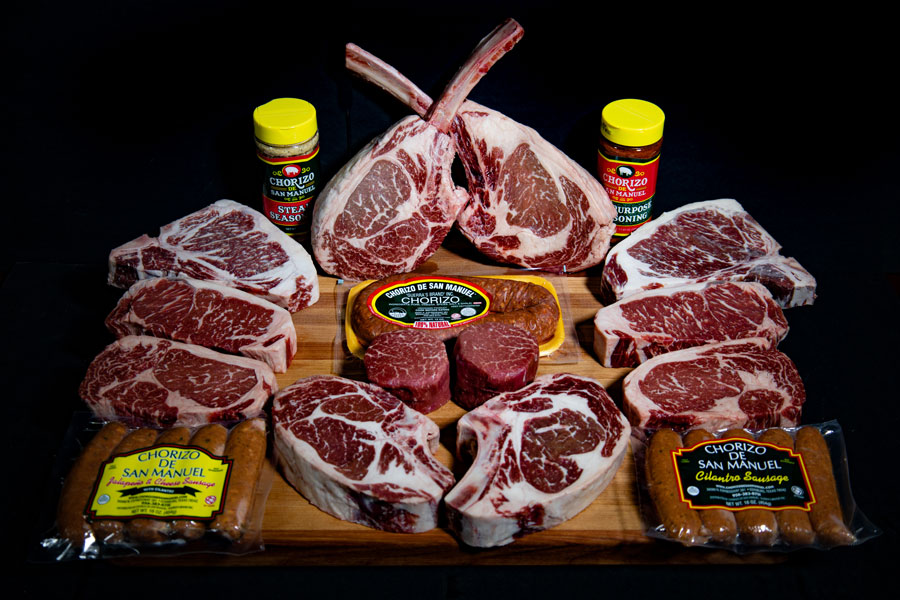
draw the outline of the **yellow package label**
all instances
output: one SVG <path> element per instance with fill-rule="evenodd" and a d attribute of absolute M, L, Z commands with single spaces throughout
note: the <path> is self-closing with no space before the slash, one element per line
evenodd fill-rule
<path fill-rule="evenodd" d="M 163 445 L 116 456 L 107 461 L 102 467 L 88 506 L 88 516 L 92 519 L 130 519 L 139 517 L 201 520 L 212 519 L 221 512 L 232 461 L 223 457 L 212 455 L 200 448 L 175 445 Z"/>

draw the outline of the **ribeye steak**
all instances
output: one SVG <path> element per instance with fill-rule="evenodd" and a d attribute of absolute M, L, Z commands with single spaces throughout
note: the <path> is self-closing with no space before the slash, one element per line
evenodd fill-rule
<path fill-rule="evenodd" d="M 451 128 L 456 150 L 465 169 L 472 198 L 459 214 L 456 225 L 484 254 L 497 261 L 553 272 L 574 272 L 599 264 L 606 254 L 614 228 L 615 209 L 602 185 L 589 173 L 532 129 L 518 123 L 498 112 L 467 100 L 458 111 Z M 395 69 L 354 45 L 347 45 L 347 67 L 368 80 L 380 86 L 421 115 L 431 106 L 431 99 Z"/>
<path fill-rule="evenodd" d="M 375 385 L 328 375 L 319 375 L 301 379 L 277 394 L 273 403 L 273 417 L 275 456 L 288 482 L 318 508 L 340 519 L 391 532 L 415 533 L 430 530 L 437 526 L 438 505 L 445 492 L 455 482 L 452 473 L 433 457 L 433 452 L 437 449 L 439 431 L 434 422 L 403 404 L 399 399 Z"/>
<path fill-rule="evenodd" d="M 712 281 L 756 281 L 766 286 L 780 306 L 787 307 L 811 304 L 815 297 L 816 280 L 793 258 L 785 258 L 779 254 L 780 245 L 734 199 L 720 199 L 689 204 L 663 214 L 641 227 L 612 249 L 607 257 L 602 276 L 602 286 L 607 296 L 619 299 L 643 290 L 689 283 Z"/>
<path fill-rule="evenodd" d="M 804 385 L 795 365 L 785 354 L 770 348 L 770 341 L 759 338 L 722 342 L 670 352 L 648 360 L 626 376 L 623 386 L 623 409 L 638 434 L 645 430 L 665 427 L 680 431 L 700 427 L 711 431 L 732 428 L 762 429 L 769 427 L 788 427 L 798 424 L 805 399 Z"/>
<path fill-rule="evenodd" d="M 585 377 L 563 373 L 537 377 L 534 382 L 520 390 L 499 395 L 462 417 L 457 424 L 457 450 L 460 455 L 473 454 L 474 460 L 470 468 L 445 499 L 450 526 L 465 544 L 476 547 L 490 547 L 508 544 L 528 533 L 549 528 L 575 516 L 592 502 L 613 478 L 625 454 L 630 434 L 629 424 L 600 383 Z"/>
<path fill-rule="evenodd" d="M 296 331 L 290 314 L 286 309 L 253 295 L 233 288 L 199 280 L 158 277 L 139 281 L 129 288 L 106 319 L 106 327 L 118 337 L 129 335 L 150 335 L 198 345 L 263 361 L 276 372 L 286 372 L 296 351 L 297 345 Z"/>
<path fill-rule="evenodd" d="M 214 281 L 262 297 L 293 312 L 314 304 L 319 297 L 318 278 L 311 258 L 301 245 L 281 231 L 259 212 L 231 200 L 219 200 L 213 204 L 162 227 L 158 237 L 142 236 L 113 250 L 109 257 L 109 284 L 127 289 L 136 281 L 153 277 L 172 276 Z"/>
<path fill-rule="evenodd" d="M 460 69 L 425 119 L 415 115 L 404 118 L 361 150 L 330 180 L 317 199 L 312 219 L 312 240 L 315 257 L 325 272 L 350 280 L 373 278 L 412 271 L 433 254 L 441 244 L 469 196 L 465 190 L 454 185 L 450 174 L 455 151 L 449 134 L 451 121 L 468 93 L 494 63 L 522 37 L 521 27 L 514 20 L 508 20 L 483 39 L 464 66 Z"/>
<path fill-rule="evenodd" d="M 148 336 L 126 336 L 109 345 L 92 361 L 80 386 L 80 396 L 99 418 L 126 421 L 136 425 L 156 427 L 196 426 L 212 422 L 231 422 L 262 415 L 264 403 L 278 387 L 274 373 L 265 363 L 249 358 L 224 354 L 199 346 Z"/>
<path fill-rule="evenodd" d="M 594 352 L 605 367 L 633 367 L 655 356 L 675 350 L 721 341 L 759 337 L 766 338 L 773 349 L 788 333 L 788 324 L 781 309 L 764 286 L 753 282 L 713 282 L 661 288 L 640 292 L 598 310 L 594 320 Z"/>

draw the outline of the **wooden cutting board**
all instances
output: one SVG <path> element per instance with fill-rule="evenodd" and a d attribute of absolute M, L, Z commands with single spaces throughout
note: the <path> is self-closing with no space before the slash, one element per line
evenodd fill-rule
<path fill-rule="evenodd" d="M 216 557 L 216 565 L 468 565 L 698 563 L 772 562 L 783 560 L 783 556 L 761 554 L 739 557 L 727 552 L 693 548 L 645 537 L 639 512 L 633 459 L 629 452 L 611 484 L 585 511 L 555 528 L 528 535 L 505 547 L 482 550 L 463 548 L 445 527 L 418 534 L 398 534 L 382 532 L 334 518 L 311 505 L 279 475 L 275 474 L 265 510 L 262 535 L 266 546 L 265 552 L 238 557 Z M 342 342 L 344 304 L 348 292 L 355 282 L 344 282 L 329 276 L 319 276 L 320 299 L 314 306 L 293 314 L 298 336 L 298 351 L 288 372 L 277 376 L 282 388 L 303 377 L 330 373 L 361 377 L 362 364 L 351 356 Z M 591 377 L 601 381 L 621 407 L 621 380 L 629 370 L 603 368 L 592 355 L 593 316 L 602 305 L 599 299 L 600 270 L 550 278 L 559 296 L 569 338 L 558 353 L 541 360 L 538 374 L 568 372 Z M 481 275 L 510 273 L 507 267 L 491 265 L 468 251 L 464 242 L 454 245 L 452 235 L 432 258 L 417 270 L 422 273 Z M 455 444 L 455 423 L 466 411 L 451 403 L 429 415 L 442 430 L 438 459 L 461 476 L 452 454 Z M 206 564 L 208 559 L 183 556 L 177 563 Z"/>

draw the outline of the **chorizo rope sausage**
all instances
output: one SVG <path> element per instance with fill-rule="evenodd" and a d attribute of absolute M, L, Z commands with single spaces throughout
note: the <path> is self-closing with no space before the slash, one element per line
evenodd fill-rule
<path fill-rule="evenodd" d="M 209 530 L 217 533 L 233 541 L 239 540 L 243 535 L 253 502 L 257 482 L 259 478 L 266 453 L 266 431 L 264 419 L 256 418 L 241 423 L 232 429 L 226 443 L 225 455 L 234 461 L 225 500 L 224 510 L 210 525 Z"/>
<path fill-rule="evenodd" d="M 811 545 L 815 540 L 815 534 L 806 511 L 798 509 L 785 509 L 776 512 L 775 515 L 782 541 L 792 546 Z M 780 428 L 773 428 L 765 431 L 759 436 L 758 441 L 794 450 L 794 441 L 790 434 Z"/>
<path fill-rule="evenodd" d="M 737 536 L 737 527 L 735 518 L 732 512 L 722 509 L 698 509 L 699 516 L 704 527 L 709 534 L 711 540 L 718 543 L 729 544 L 735 543 Z M 716 439 L 714 435 L 704 429 L 695 429 L 684 435 L 683 442 L 685 447 L 690 448 L 702 442 Z"/>
<path fill-rule="evenodd" d="M 218 424 L 208 424 L 198 429 L 190 439 L 190 445 L 198 447 L 216 456 L 224 455 L 226 442 L 228 435 L 227 429 L 223 426 Z M 179 520 L 171 523 L 173 537 L 191 541 L 201 538 L 206 532 L 206 524 L 200 521 L 188 520 Z"/>
<path fill-rule="evenodd" d="M 57 524 L 60 535 L 80 551 L 84 550 L 85 542 L 93 535 L 85 517 L 85 508 L 97 477 L 100 466 L 109 456 L 127 434 L 128 429 L 122 422 L 110 422 L 100 429 L 80 453 L 64 482 L 57 510 Z"/>
<path fill-rule="evenodd" d="M 826 546 L 849 545 L 857 539 L 844 523 L 828 447 L 821 433 L 814 427 L 803 427 L 795 433 L 795 450 L 801 454 L 811 483 L 816 500 L 810 511 L 810 521 L 820 541 Z"/>
<path fill-rule="evenodd" d="M 735 518 L 741 540 L 749 546 L 772 546 L 777 542 L 779 533 L 777 522 L 773 512 L 761 509 L 746 509 L 735 512 Z M 738 438 L 750 440 L 754 440 L 754 436 L 742 429 L 730 429 L 721 435 L 721 439 L 730 438 Z"/>
<path fill-rule="evenodd" d="M 149 428 L 141 428 L 133 431 L 126 436 L 112 452 L 110 456 L 127 453 L 132 451 L 151 446 L 156 439 L 158 434 L 157 430 Z M 97 540 L 106 543 L 118 543 L 124 541 L 125 526 L 122 521 L 111 519 L 97 520 L 91 525 Z"/>
<path fill-rule="evenodd" d="M 649 491 L 651 498 L 668 536 L 687 544 L 698 544 L 706 541 L 698 513 L 681 500 L 672 459 L 672 451 L 682 447 L 682 441 L 679 434 L 670 429 L 661 429 L 652 436 L 646 451 L 645 468 Z"/>
<path fill-rule="evenodd" d="M 559 317 L 559 307 L 552 293 L 541 286 L 525 281 L 484 277 L 455 276 L 451 278 L 475 284 L 482 288 L 490 295 L 491 301 L 488 314 L 473 322 L 502 322 L 520 327 L 533 334 L 540 344 L 554 337 Z M 355 298 L 351 313 L 351 326 L 362 346 L 366 346 L 380 334 L 404 327 L 389 322 L 373 314 L 367 304 L 371 296 L 380 288 L 395 282 L 418 277 L 414 274 L 401 274 L 387 277 L 369 284 Z M 444 341 L 456 337 L 466 325 L 442 329 L 422 329 Z"/>
<path fill-rule="evenodd" d="M 156 543 L 165 541 L 169 536 L 171 529 L 168 521 L 150 518 L 138 518 L 126 523 L 126 532 L 129 539 L 144 543 Z M 163 431 L 155 441 L 153 445 L 158 446 L 173 444 L 180 445 L 186 444 L 191 437 L 190 430 L 186 427 L 177 427 Z"/>

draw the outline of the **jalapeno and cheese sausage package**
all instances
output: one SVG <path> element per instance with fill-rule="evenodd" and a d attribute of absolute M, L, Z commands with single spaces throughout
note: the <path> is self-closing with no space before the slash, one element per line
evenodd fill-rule
<path fill-rule="evenodd" d="M 47 559 L 57 560 L 112 557 L 140 554 L 172 555 L 193 552 L 218 552 L 238 554 L 262 550 L 261 526 L 265 503 L 273 479 L 266 460 L 267 438 L 265 421 L 259 417 L 232 425 L 210 424 L 195 428 L 177 427 L 168 429 L 132 428 L 118 421 L 104 422 L 75 415 L 84 424 L 72 426 L 68 443 L 76 448 L 69 458 L 70 466 L 62 479 L 53 530 L 41 544 Z"/>
<path fill-rule="evenodd" d="M 709 431 L 698 429 L 678 432 L 668 429 L 648 430 L 646 440 L 632 438 L 641 507 L 647 536 L 679 542 L 685 545 L 727 549 L 737 553 L 796 550 L 802 548 L 829 548 L 859 544 L 881 533 L 856 506 L 850 489 L 846 452 L 841 429 L 836 421 L 821 424 L 751 431 L 740 429 Z"/>

